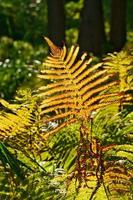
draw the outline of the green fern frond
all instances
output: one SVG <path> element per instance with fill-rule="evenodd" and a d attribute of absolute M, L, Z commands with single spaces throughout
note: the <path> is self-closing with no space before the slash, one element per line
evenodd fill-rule
<path fill-rule="evenodd" d="M 40 148 L 44 145 L 43 140 L 40 134 L 39 130 L 41 129 L 40 120 L 40 116 L 39 111 L 36 104 L 36 98 L 31 96 L 31 92 L 30 94 L 22 94 L 25 92 L 23 92 L 17 96 L 15 101 L 17 102 L 13 103 L 9 103 L 4 100 L 1 100 L 0 120 L 0 140 L 6 142 L 10 147 L 22 152 L 26 155 L 34 154 L 32 153 L 39 154 L 37 153 L 41 150 Z"/>
<path fill-rule="evenodd" d="M 119 90 L 121 91 L 132 90 L 133 88 L 133 70 L 133 55 L 130 53 L 125 52 L 127 51 L 120 51 L 122 52 L 116 53 L 116 52 L 112 54 L 108 54 L 108 55 L 104 60 L 104 64 L 106 69 L 108 69 L 112 72 L 117 72 L 119 77 L 120 82 L 119 86 Z"/>
<path fill-rule="evenodd" d="M 2 133 L 3 135 L 4 133 L 4 137 L 9 137 L 9 136 L 11 137 L 15 135 L 16 135 L 19 131 L 21 135 L 22 130 L 23 132 L 27 126 L 31 125 L 31 123 L 32 119 L 31 114 L 27 108 L 20 106 L 20 108 L 15 110 L 13 109 L 9 111 L 11 112 L 5 112 L 1 113 L 0 120 L 0 129 Z M 11 106 L 12 108 L 12 105 Z M 8 107 L 9 109 L 9 106 Z"/>

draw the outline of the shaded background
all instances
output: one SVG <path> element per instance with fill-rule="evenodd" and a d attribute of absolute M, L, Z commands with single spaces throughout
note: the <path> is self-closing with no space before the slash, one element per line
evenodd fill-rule
<path fill-rule="evenodd" d="M 132 48 L 133 36 L 133 2 L 129 0 L 72 0 L 74 1 L 67 0 L 0 0 L 0 96 L 8 99 L 12 98 L 19 87 L 25 86 L 32 87 L 38 83 L 35 77 L 41 67 L 41 63 L 47 54 L 47 48 L 44 42 L 43 35 L 48 36 L 58 45 L 62 45 L 64 41 L 69 46 L 74 43 L 78 43 L 81 48 L 81 52 L 86 51 L 90 54 L 95 56 L 102 57 L 108 52 L 119 51 L 122 49 L 127 49 Z"/>

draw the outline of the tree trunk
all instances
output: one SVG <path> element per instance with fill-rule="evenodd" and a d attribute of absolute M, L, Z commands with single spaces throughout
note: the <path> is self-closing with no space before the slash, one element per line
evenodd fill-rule
<path fill-rule="evenodd" d="M 64 40 L 65 42 L 65 21 L 64 4 L 64 0 L 47 0 L 48 10 L 48 30 L 49 38 L 57 45 L 61 45 Z"/>
<path fill-rule="evenodd" d="M 127 1 L 125 0 L 112 0 L 111 3 L 111 22 L 110 37 L 110 41 L 114 49 L 112 50 L 117 50 L 117 51 L 121 50 L 121 49 L 124 45 L 126 41 L 126 11 Z"/>
<path fill-rule="evenodd" d="M 78 42 L 80 46 L 82 51 L 87 51 L 92 52 L 96 55 L 102 55 L 103 45 L 105 43 L 106 39 L 104 26 L 103 11 L 102 4 L 102 0 L 84 0 L 84 5 L 81 14 L 81 21 L 79 34 L 79 38 Z"/>

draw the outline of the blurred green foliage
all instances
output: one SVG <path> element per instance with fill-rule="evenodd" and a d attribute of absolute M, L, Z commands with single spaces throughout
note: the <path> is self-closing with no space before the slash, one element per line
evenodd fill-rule
<path fill-rule="evenodd" d="M 42 60 L 45 56 L 46 50 L 43 46 L 39 45 L 39 44 L 43 43 L 43 35 L 45 35 L 47 31 L 47 11 L 46 0 L 25 0 L 23 1 L 19 0 L 15 0 L 9 1 L 11 0 L 2 1 L 0 0 L 0 28 L 1 26 L 0 35 L 0 93 L 0 97 L 3 97 L 7 99 L 11 98 L 15 93 L 18 88 L 24 84 L 29 86 L 32 85 L 33 77 L 37 72 Z"/>
<path fill-rule="evenodd" d="M 0 40 L 0 83 L 1 81 L 0 88 L 0 96 L 6 98 L 6 99 L 11 97 L 15 92 L 22 84 L 26 84 L 30 86 L 30 85 L 33 80 L 33 78 L 38 71 L 39 67 L 40 67 L 41 61 L 44 56 L 46 52 L 46 51 L 42 46 L 34 47 L 29 43 L 28 42 L 20 41 L 14 41 L 13 39 L 6 37 L 2 37 Z M 30 82 L 29 84 L 27 83 Z"/>
<path fill-rule="evenodd" d="M 47 29 L 47 4 L 46 0 L 0 0 L 0 28 L 1 26 L 0 36 L 4 36 L 5 35 L 12 38 L 16 40 L 26 40 L 34 44 L 42 43 L 42 37 L 43 35 L 47 35 L 48 30 Z M 66 24 L 66 29 L 67 41 L 69 42 L 73 41 L 75 42 L 77 38 L 78 31 L 80 20 L 80 12 L 83 5 L 83 0 L 66 0 L 65 2 Z M 132 40 L 130 36 L 133 29 L 132 21 L 133 17 L 132 8 L 133 10 L 133 2 L 129 0 L 127 0 L 127 21 L 128 37 Z M 110 13 L 110 6 L 111 0 L 104 0 L 103 3 L 106 29 L 107 33 L 109 31 Z"/>
<path fill-rule="evenodd" d="M 33 43 L 42 42 L 42 36 L 46 34 L 47 30 L 47 13 L 46 0 L 23 0 L 25 1 L 19 0 L 0 0 L 0 11 L 1 9 L 0 16 L 0 25 L 1 29 L 0 34 L 1 36 L 5 35 L 12 38 L 16 40 L 27 40 Z"/>
<path fill-rule="evenodd" d="M 66 18 L 66 40 L 68 45 L 71 45 L 72 43 L 76 43 L 78 38 L 78 32 L 80 20 L 80 12 L 83 6 L 83 0 L 80 0 L 76 1 L 70 1 L 66 2 L 65 6 Z"/>

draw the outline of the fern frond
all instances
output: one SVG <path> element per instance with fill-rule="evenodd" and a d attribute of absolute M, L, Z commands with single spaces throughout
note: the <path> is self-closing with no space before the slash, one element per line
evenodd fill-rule
<path fill-rule="evenodd" d="M 124 91 L 133 89 L 133 84 L 132 86 L 133 80 L 133 64 L 132 66 L 133 59 L 133 55 L 130 53 L 125 52 L 127 51 L 122 51 L 118 53 L 116 53 L 116 52 L 112 54 L 108 54 L 108 55 L 104 60 L 105 68 L 110 70 L 112 72 L 117 72 L 120 81 L 119 88 L 120 91 Z"/>
<path fill-rule="evenodd" d="M 131 185 L 132 185 L 131 181 L 132 175 L 130 174 L 130 170 L 125 168 L 121 166 L 117 166 L 116 168 L 114 164 L 114 167 L 109 167 L 109 169 L 105 172 L 104 181 L 108 190 L 108 191 L 111 195 L 112 196 L 117 195 L 119 199 L 119 193 L 121 193 L 121 195 L 125 196 L 127 192 L 128 196 L 129 195 L 131 191 Z"/>
<path fill-rule="evenodd" d="M 93 66 L 89 64 L 92 62 L 92 58 L 88 58 L 86 53 L 83 54 L 79 60 L 77 58 L 79 50 L 79 46 L 72 46 L 68 52 L 66 47 L 61 48 L 57 47 L 47 38 L 45 38 L 51 50 L 51 54 L 46 60 L 43 65 L 45 69 L 41 71 L 40 78 L 49 80 L 52 82 L 45 86 L 40 87 L 39 97 L 42 97 L 41 110 L 42 108 L 42 118 L 46 114 L 55 113 L 55 117 L 49 117 L 48 121 L 52 120 L 50 121 L 61 119 L 69 118 L 71 118 L 70 113 L 72 112 L 73 119 L 81 120 L 85 117 L 87 121 L 90 117 L 92 111 L 114 103 L 118 103 L 120 100 L 117 93 L 101 95 L 101 91 L 103 94 L 108 89 L 113 87 L 113 86 L 118 84 L 118 82 L 112 80 L 114 73 L 110 74 L 109 75 L 105 69 L 101 69 L 102 63 L 99 63 Z"/>
<path fill-rule="evenodd" d="M 0 140 L 6 142 L 10 147 L 15 149 L 18 151 L 22 152 L 27 155 L 28 154 L 32 154 L 32 153 L 36 148 L 36 155 L 39 150 L 40 152 L 40 147 L 42 146 L 43 140 L 42 140 L 38 130 L 40 129 L 39 115 L 39 111 L 37 110 L 35 97 L 31 97 L 31 95 L 27 94 L 27 97 L 23 96 L 23 94 L 19 94 L 22 96 L 22 103 L 20 96 L 16 97 L 18 103 L 9 103 L 4 100 L 0 100 L 3 107 L 1 107 L 0 114 Z"/>

